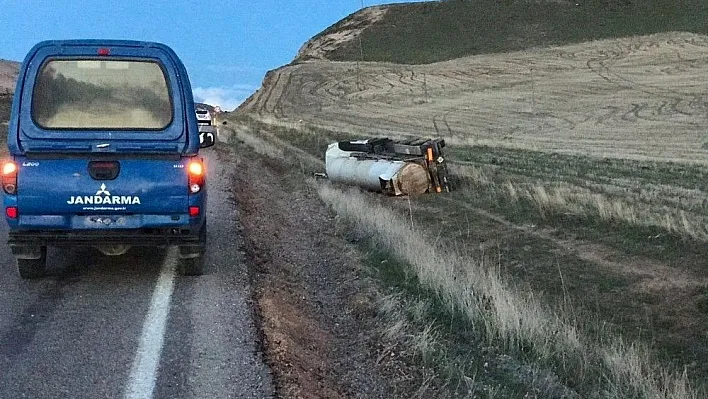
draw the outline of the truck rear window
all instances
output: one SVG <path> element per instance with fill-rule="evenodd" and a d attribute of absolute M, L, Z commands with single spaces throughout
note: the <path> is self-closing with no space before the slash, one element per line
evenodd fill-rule
<path fill-rule="evenodd" d="M 35 123 L 46 129 L 108 129 L 155 130 L 163 129 L 172 122 L 173 114 L 172 105 L 166 78 L 162 68 L 157 62 L 145 61 L 107 60 L 86 59 L 84 60 L 52 60 L 44 64 L 36 80 L 33 92 L 32 113 Z"/>

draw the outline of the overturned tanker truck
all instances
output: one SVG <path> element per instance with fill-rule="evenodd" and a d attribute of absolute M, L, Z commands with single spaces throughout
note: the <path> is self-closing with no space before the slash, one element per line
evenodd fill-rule
<path fill-rule="evenodd" d="M 443 139 L 412 139 L 401 141 L 396 141 L 386 138 L 375 138 L 366 140 L 344 141 L 330 144 L 326 152 L 326 174 L 331 181 L 354 185 L 367 189 L 394 195 L 414 195 L 430 192 L 440 193 L 450 191 L 445 160 L 442 153 L 445 143 Z"/>

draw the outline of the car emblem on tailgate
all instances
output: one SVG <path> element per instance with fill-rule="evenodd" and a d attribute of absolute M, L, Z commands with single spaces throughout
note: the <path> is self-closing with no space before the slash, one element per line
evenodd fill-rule
<path fill-rule="evenodd" d="M 105 195 L 110 196 L 110 192 L 106 190 L 106 186 L 105 183 L 103 185 L 102 183 L 98 192 L 97 190 L 96 196 L 103 195 L 101 194 Z"/>
<path fill-rule="evenodd" d="M 110 191 L 107 190 L 107 186 L 103 182 L 94 196 L 71 196 L 67 203 L 71 205 L 84 205 L 88 204 L 99 205 L 132 205 L 141 204 L 140 197 L 136 196 L 121 196 L 111 195 Z"/>

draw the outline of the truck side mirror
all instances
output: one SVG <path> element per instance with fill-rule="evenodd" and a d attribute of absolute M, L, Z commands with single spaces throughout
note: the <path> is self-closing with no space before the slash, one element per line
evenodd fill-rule
<path fill-rule="evenodd" d="M 215 137 L 214 133 L 210 132 L 200 132 L 199 136 L 200 140 L 200 148 L 205 148 L 213 146 L 215 143 Z"/>

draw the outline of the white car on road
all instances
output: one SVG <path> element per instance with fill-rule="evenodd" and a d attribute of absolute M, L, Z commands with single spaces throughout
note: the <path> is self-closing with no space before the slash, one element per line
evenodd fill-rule
<path fill-rule="evenodd" d="M 196 111 L 197 120 L 199 125 L 209 125 L 209 126 L 213 125 L 213 118 L 210 111 L 208 109 L 204 108 L 197 108 Z"/>

